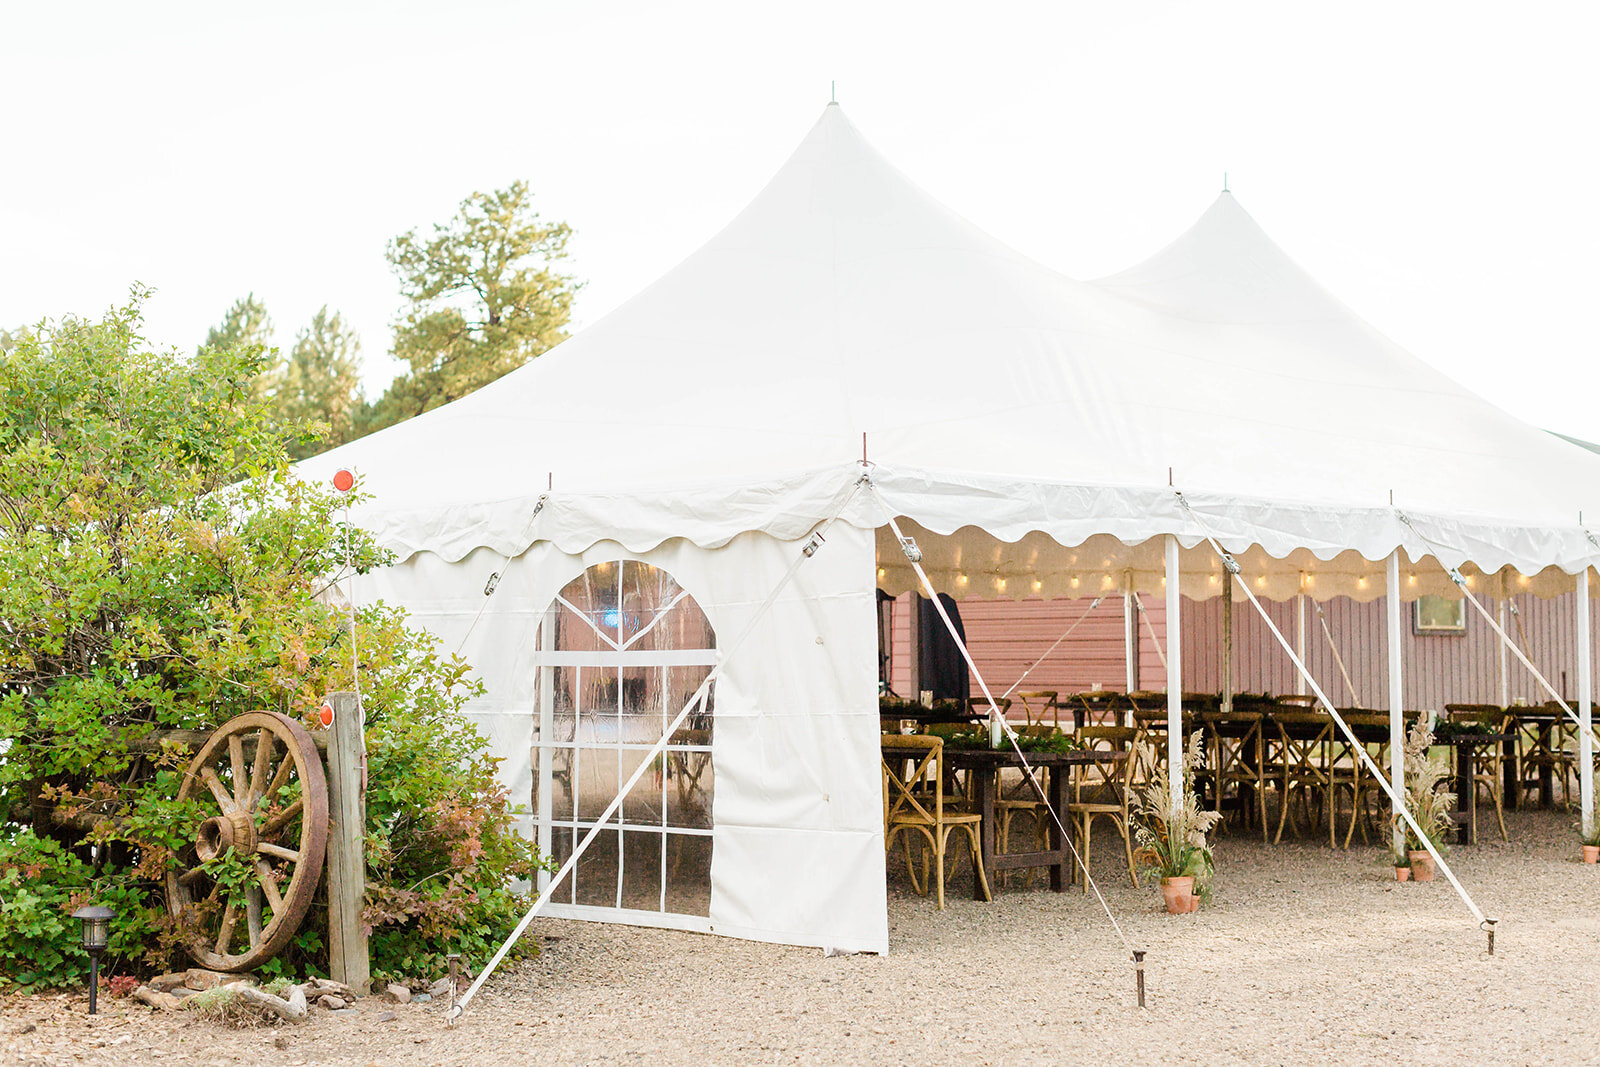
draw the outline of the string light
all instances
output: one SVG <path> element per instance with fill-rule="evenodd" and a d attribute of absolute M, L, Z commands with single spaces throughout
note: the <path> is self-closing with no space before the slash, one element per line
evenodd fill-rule
<path fill-rule="evenodd" d="M 1035 579 L 1032 584 L 1034 593 L 1040 592 L 1042 589 L 1042 581 Z"/>
<path fill-rule="evenodd" d="M 966 585 L 968 581 L 968 577 L 964 574 L 958 574 L 957 579 L 958 584 L 962 585 Z"/>
<path fill-rule="evenodd" d="M 1080 584 L 1080 578 L 1077 576 L 1073 576 L 1070 580 L 1071 588 L 1078 588 Z"/>
<path fill-rule="evenodd" d="M 1007 582 L 1004 576 L 996 579 L 997 588 L 999 592 L 1005 592 L 1007 586 Z"/>

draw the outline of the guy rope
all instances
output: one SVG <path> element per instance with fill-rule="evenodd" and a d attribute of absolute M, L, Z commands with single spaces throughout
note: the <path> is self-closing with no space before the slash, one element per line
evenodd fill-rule
<path fill-rule="evenodd" d="M 875 486 L 866 481 L 885 513 L 888 523 L 941 619 L 982 691 L 989 706 L 990 722 L 1001 728 L 1018 756 L 1025 780 L 1031 783 L 1045 810 L 1049 813 L 1061 840 L 1067 844 L 1088 886 L 1092 889 L 1118 938 L 1129 953 L 1135 966 L 1138 1007 L 1145 1007 L 1145 983 L 1144 960 L 1147 950 L 1135 950 L 1125 934 L 1083 861 L 1059 815 L 1050 804 L 1041 783 L 1020 746 L 1017 733 L 1001 713 L 998 705 L 964 641 L 960 636 L 921 564 L 921 552 L 914 539 L 905 537 L 893 513 Z"/>

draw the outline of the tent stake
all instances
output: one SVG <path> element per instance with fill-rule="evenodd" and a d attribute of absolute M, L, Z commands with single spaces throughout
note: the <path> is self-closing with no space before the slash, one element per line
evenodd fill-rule
<path fill-rule="evenodd" d="M 1142 1009 L 1146 1007 L 1145 991 L 1144 950 L 1133 950 L 1133 955 L 1136 971 L 1137 995 L 1138 1006 Z M 1491 931 L 1491 953 L 1492 951 L 1492 929 Z"/>
<path fill-rule="evenodd" d="M 1487 950 L 1489 955 L 1494 955 L 1495 949 L 1495 925 L 1497 920 L 1490 918 L 1486 918 L 1483 924 L 1487 934 Z"/>

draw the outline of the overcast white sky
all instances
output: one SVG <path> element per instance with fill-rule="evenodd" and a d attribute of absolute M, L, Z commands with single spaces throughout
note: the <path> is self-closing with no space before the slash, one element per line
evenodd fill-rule
<path fill-rule="evenodd" d="M 570 270 L 588 282 L 576 303 L 576 325 L 593 322 L 694 250 L 757 193 L 822 111 L 832 79 L 851 120 L 903 171 L 971 220 L 1042 262 L 1081 278 L 1110 273 L 1148 256 L 1186 228 L 1215 197 L 1225 171 L 1240 202 L 1312 275 L 1397 342 L 1531 422 L 1599 440 L 1600 153 L 1595 146 L 1600 8 L 1590 3 L 1077 3 L 490 3 L 0 3 L 0 325 L 105 310 L 137 280 L 159 289 L 146 311 L 151 340 L 192 348 L 236 298 L 252 290 L 268 304 L 282 345 L 326 302 L 361 331 L 373 395 L 389 381 L 388 329 L 401 303 L 383 248 L 396 233 L 446 219 L 466 194 L 528 179 L 543 214 L 574 226 Z"/>

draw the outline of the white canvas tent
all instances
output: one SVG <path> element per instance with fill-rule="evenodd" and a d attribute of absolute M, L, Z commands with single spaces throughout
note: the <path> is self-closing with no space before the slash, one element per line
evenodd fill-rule
<path fill-rule="evenodd" d="M 1395 347 L 1330 297 L 1280 252 L 1227 193 L 1175 244 L 1140 266 L 1098 282 L 1073 281 L 1015 253 L 930 198 L 878 155 L 833 104 L 766 188 L 722 233 L 633 300 L 536 361 L 468 397 L 301 465 L 310 478 L 350 466 L 373 497 L 355 516 L 402 560 L 358 590 L 401 603 L 476 666 L 488 694 L 474 705 L 516 798 L 531 795 L 550 744 L 550 611 L 555 595 L 590 567 L 632 558 L 664 569 L 693 596 L 721 643 L 754 614 L 821 520 L 843 516 L 717 682 L 709 901 L 702 916 L 572 900 L 554 912 L 674 925 L 787 942 L 879 951 L 887 949 L 877 743 L 874 586 L 902 592 L 915 580 L 885 527 L 885 505 L 919 536 L 933 583 L 953 595 L 1074 595 L 1163 588 L 1165 536 L 1181 545 L 1183 594 L 1218 596 L 1226 583 L 1200 522 L 1241 559 L 1244 580 L 1268 596 L 1383 596 L 1387 557 L 1399 550 L 1402 596 L 1455 591 L 1443 567 L 1459 567 L 1484 592 L 1506 582 L 1554 595 L 1600 558 L 1579 512 L 1600 515 L 1600 457 L 1520 422 Z M 482 590 L 490 572 L 504 577 L 487 603 Z"/>

